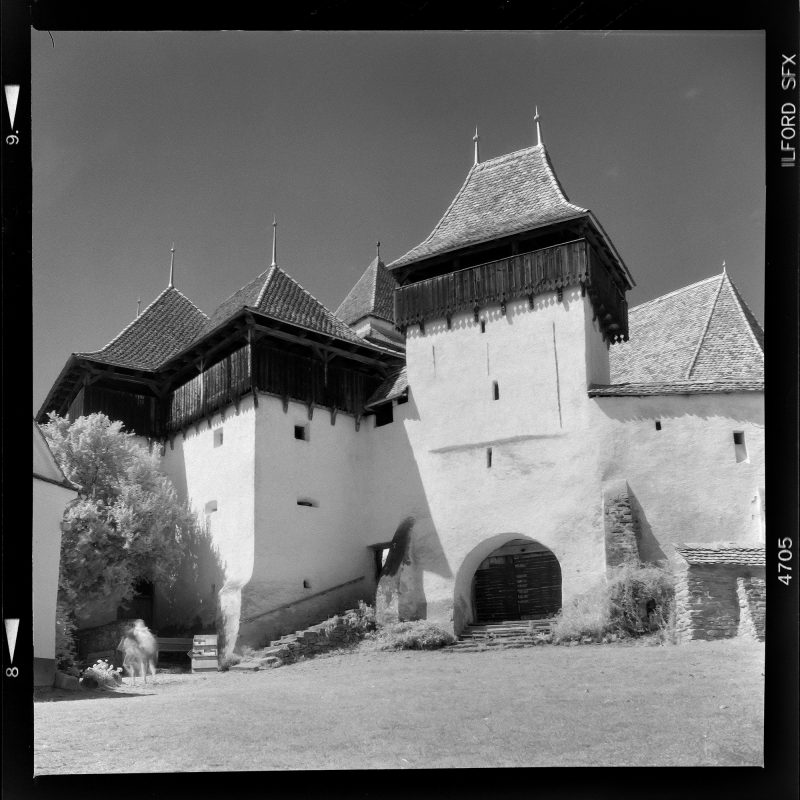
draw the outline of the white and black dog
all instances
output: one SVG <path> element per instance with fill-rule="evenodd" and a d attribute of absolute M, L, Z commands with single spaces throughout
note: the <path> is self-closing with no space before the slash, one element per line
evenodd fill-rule
<path fill-rule="evenodd" d="M 146 684 L 148 671 L 152 676 L 155 683 L 156 665 L 158 654 L 158 645 L 156 639 L 141 619 L 137 619 L 125 633 L 116 648 L 124 654 L 123 667 L 135 685 L 136 674 L 138 670 Z"/>

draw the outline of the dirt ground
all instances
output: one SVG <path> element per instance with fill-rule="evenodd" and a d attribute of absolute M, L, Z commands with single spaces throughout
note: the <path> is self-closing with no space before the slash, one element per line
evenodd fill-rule
<path fill-rule="evenodd" d="M 504 651 L 466 652 L 380 652 L 364 650 L 256 672 L 158 674 L 156 684 L 125 685 L 116 691 L 69 692 L 46 690 L 37 692 L 34 705 L 34 761 L 36 774 L 257 770 L 638 765 L 762 765 L 764 645 L 732 639 L 673 646 L 634 647 L 614 645 L 546 646 Z"/>

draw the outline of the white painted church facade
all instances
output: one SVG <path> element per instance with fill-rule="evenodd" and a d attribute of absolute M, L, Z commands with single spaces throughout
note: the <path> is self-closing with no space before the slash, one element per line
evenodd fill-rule
<path fill-rule="evenodd" d="M 363 598 L 406 618 L 432 619 L 458 633 L 475 620 L 547 618 L 627 558 L 669 562 L 681 576 L 679 627 L 686 637 L 737 635 L 755 600 L 763 600 L 764 478 L 763 332 L 725 272 L 630 309 L 624 296 L 634 280 L 594 213 L 568 202 L 542 143 L 497 158 L 475 162 L 449 208 L 425 241 L 387 266 L 377 257 L 334 314 L 293 281 L 273 257 L 272 264 L 207 316 L 171 285 L 104 349 L 71 356 L 39 413 L 108 413 L 161 449 L 163 469 L 208 525 L 220 556 L 168 594 L 156 588 L 152 623 L 159 625 L 223 626 L 228 652 L 238 643 L 256 646 L 317 621 Z M 110 622 L 118 612 L 107 608 L 82 621 L 88 626 Z"/>

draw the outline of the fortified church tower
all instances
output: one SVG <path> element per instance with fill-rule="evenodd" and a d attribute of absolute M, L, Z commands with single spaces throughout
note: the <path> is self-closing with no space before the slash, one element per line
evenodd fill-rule
<path fill-rule="evenodd" d="M 477 616 L 484 620 L 549 616 L 561 607 L 562 592 L 573 593 L 605 569 L 595 454 L 586 446 L 591 384 L 609 384 L 609 346 L 628 337 L 626 292 L 633 284 L 632 277 L 592 212 L 570 203 L 556 177 L 540 134 L 537 114 L 537 145 L 481 162 L 476 131 L 474 164 L 451 204 L 426 240 L 389 265 L 400 286 L 395 293 L 395 319 L 406 335 L 407 379 L 420 422 L 407 426 L 438 535 L 457 574 L 454 611 L 447 609 L 457 629 Z"/>

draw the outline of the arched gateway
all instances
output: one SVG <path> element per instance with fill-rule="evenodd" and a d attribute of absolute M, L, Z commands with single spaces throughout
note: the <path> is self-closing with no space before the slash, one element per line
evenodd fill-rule
<path fill-rule="evenodd" d="M 475 572 L 472 587 L 473 620 L 478 623 L 497 622 L 508 620 L 525 620 L 548 619 L 561 609 L 561 571 L 559 563 L 552 551 L 533 540 L 517 538 L 507 542 L 493 551 L 481 561 Z"/>

